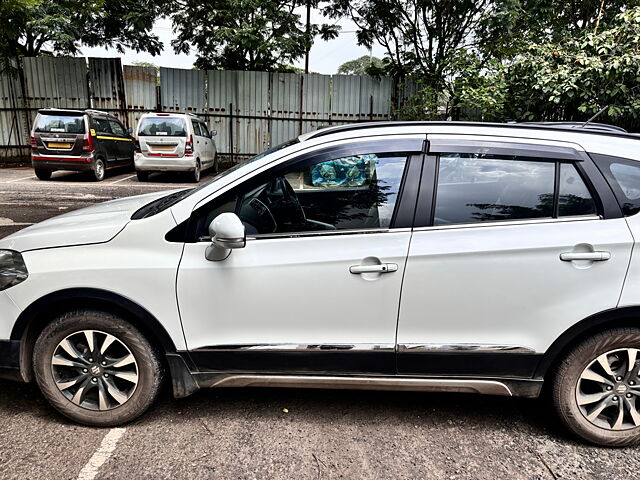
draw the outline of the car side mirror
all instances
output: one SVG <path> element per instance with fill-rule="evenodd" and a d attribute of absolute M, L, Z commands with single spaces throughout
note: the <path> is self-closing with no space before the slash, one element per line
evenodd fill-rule
<path fill-rule="evenodd" d="M 132 128 L 130 127 L 128 127 L 126 131 L 127 133 L 127 134 L 131 135 L 133 132 Z"/>
<path fill-rule="evenodd" d="M 211 130 L 210 133 L 210 137 L 213 137 L 217 135 L 217 130 L 213 129 L 215 130 Z"/>
<path fill-rule="evenodd" d="M 218 261 L 225 260 L 231 253 L 231 249 L 244 248 L 246 244 L 245 228 L 239 217 L 235 213 L 227 212 L 219 215 L 213 220 L 209 226 L 209 233 L 213 242 L 207 247 L 205 255 L 206 259 L 210 261 Z"/>

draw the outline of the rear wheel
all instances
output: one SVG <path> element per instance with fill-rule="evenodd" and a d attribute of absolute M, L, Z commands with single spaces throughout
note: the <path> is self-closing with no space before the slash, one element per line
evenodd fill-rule
<path fill-rule="evenodd" d="M 147 181 L 149 176 L 149 172 L 145 171 L 136 170 L 136 174 L 138 181 L 142 182 L 146 182 Z"/>
<path fill-rule="evenodd" d="M 36 380 L 46 399 L 62 414 L 79 423 L 98 426 L 111 426 L 123 424 L 136 418 L 146 410 L 156 398 L 161 384 L 162 372 L 157 353 L 137 329 L 115 315 L 103 312 L 85 310 L 66 314 L 46 326 L 36 341 L 34 352 L 34 370 Z"/>
<path fill-rule="evenodd" d="M 49 169 L 35 168 L 35 174 L 38 179 L 43 180 L 48 180 L 51 178 L 52 174 L 52 170 Z"/>
<path fill-rule="evenodd" d="M 94 164 L 93 171 L 94 179 L 97 181 L 101 181 L 104 179 L 105 175 L 106 168 L 105 163 L 102 159 L 98 158 L 96 160 Z"/>
<path fill-rule="evenodd" d="M 553 385 L 553 401 L 561 419 L 569 429 L 584 439 L 595 444 L 606 446 L 627 446 L 640 444 L 640 330 L 633 328 L 617 328 L 594 335 L 577 345 L 560 364 Z"/>
<path fill-rule="evenodd" d="M 197 160 L 195 168 L 193 172 L 192 171 L 192 176 L 191 180 L 195 183 L 199 183 L 201 176 L 201 165 L 199 160 Z"/>

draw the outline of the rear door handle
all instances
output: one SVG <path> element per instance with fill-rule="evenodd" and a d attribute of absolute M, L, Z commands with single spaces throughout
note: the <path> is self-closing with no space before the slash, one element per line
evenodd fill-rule
<path fill-rule="evenodd" d="M 350 273 L 354 274 L 373 273 L 387 273 L 394 272 L 398 270 L 398 265 L 391 263 L 382 263 L 384 264 L 362 265 L 350 266 Z"/>
<path fill-rule="evenodd" d="M 609 251 L 595 251 L 593 252 L 567 252 L 559 254 L 562 261 L 581 261 L 579 260 L 588 261 L 604 261 L 609 260 L 611 256 Z"/>

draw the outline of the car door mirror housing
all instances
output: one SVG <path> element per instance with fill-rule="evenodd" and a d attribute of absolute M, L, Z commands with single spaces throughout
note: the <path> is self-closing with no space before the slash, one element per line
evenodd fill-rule
<path fill-rule="evenodd" d="M 212 261 L 220 261 L 226 259 L 230 254 L 232 249 L 240 248 L 244 248 L 246 244 L 245 228 L 239 217 L 235 213 L 227 212 L 219 215 L 213 220 L 209 226 L 209 233 L 213 242 L 207 248 L 205 255 L 206 259 Z"/>
<path fill-rule="evenodd" d="M 210 131 L 210 137 L 213 137 L 217 135 L 217 130 L 214 129 Z"/>

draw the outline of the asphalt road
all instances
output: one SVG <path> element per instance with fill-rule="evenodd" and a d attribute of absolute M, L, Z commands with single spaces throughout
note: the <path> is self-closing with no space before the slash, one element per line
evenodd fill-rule
<path fill-rule="evenodd" d="M 57 414 L 45 401 L 35 386 L 0 381 L 0 479 L 189 479 L 196 478 L 229 479 L 297 478 L 444 479 L 640 479 L 640 449 L 606 449 L 586 446 L 565 433 L 544 401 L 458 394 L 443 394 L 275 389 L 204 390 L 186 399 L 174 400 L 167 391 L 143 418 L 123 429 L 96 429 L 75 425 Z M 37 181 L 30 169 L 0 169 L 0 237 L 57 214 L 113 198 L 188 185 L 181 176 L 157 175 L 148 183 L 139 184 L 132 172 L 114 172 L 99 184 L 80 174 L 56 172 L 50 182 Z"/>

